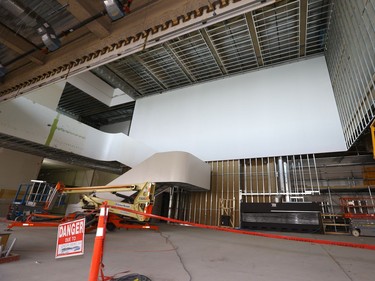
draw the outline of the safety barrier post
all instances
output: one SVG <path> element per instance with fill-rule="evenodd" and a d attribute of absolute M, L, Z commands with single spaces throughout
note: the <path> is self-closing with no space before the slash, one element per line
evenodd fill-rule
<path fill-rule="evenodd" d="M 107 202 L 104 202 L 100 208 L 100 214 L 98 222 L 97 230 L 96 235 L 92 257 L 91 266 L 90 270 L 89 281 L 97 281 L 98 279 L 99 273 L 102 263 L 103 252 L 105 236 L 106 225 L 108 214 L 108 209 Z"/>

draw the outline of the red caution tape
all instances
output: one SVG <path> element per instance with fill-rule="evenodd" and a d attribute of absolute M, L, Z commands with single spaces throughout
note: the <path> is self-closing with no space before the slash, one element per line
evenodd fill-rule
<path fill-rule="evenodd" d="M 184 225 L 188 225 L 201 228 L 210 229 L 227 232 L 256 236 L 277 239 L 289 240 L 301 242 L 319 244 L 328 245 L 332 245 L 346 247 L 358 248 L 370 250 L 375 250 L 375 245 L 355 243 L 335 241 L 317 239 L 297 237 L 295 236 L 289 236 L 273 234 L 241 230 L 235 229 L 225 228 L 214 226 L 201 224 L 185 221 L 174 219 L 164 217 L 152 214 L 149 214 L 129 209 L 116 206 L 110 206 L 113 208 L 121 210 L 132 213 L 138 214 L 143 216 L 162 220 L 180 224 Z"/>

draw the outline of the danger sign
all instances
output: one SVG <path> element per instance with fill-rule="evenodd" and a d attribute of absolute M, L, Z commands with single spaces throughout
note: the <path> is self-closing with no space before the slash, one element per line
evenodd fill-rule
<path fill-rule="evenodd" d="M 59 258 L 78 255 L 83 255 L 84 251 L 84 245 L 85 223 L 85 218 L 61 224 L 58 227 L 57 239 L 56 250 L 55 258 Z"/>

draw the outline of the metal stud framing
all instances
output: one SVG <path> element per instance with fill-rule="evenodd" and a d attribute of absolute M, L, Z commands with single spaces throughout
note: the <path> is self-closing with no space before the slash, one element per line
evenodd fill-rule
<path fill-rule="evenodd" d="M 192 193 L 191 200 L 191 206 L 189 210 L 188 218 L 192 221 L 212 225 L 218 224 L 220 220 L 220 200 L 224 199 L 228 201 L 233 200 L 235 206 L 233 212 L 234 215 L 233 220 L 235 226 L 239 226 L 239 215 L 240 202 L 275 202 L 275 196 L 282 196 L 287 197 L 289 201 L 293 202 L 298 201 L 304 201 L 305 196 L 315 195 L 320 193 L 320 185 L 316 168 L 315 155 L 294 155 L 281 157 L 284 166 L 285 178 L 288 183 L 288 188 L 282 191 L 280 189 L 278 161 L 279 157 L 270 157 L 246 159 L 218 161 L 210 162 L 212 172 L 211 181 L 211 190 L 208 192 L 198 192 Z"/>
<path fill-rule="evenodd" d="M 153 47 L 137 55 L 144 63 L 147 67 L 154 75 L 165 87 L 170 88 L 174 88 L 177 86 L 185 85 L 190 83 L 190 79 L 186 75 L 181 69 L 169 52 L 162 45 Z"/>
<path fill-rule="evenodd" d="M 219 66 L 211 52 L 201 33 L 197 31 L 184 36 L 174 39 L 169 42 L 169 46 L 179 60 L 181 64 L 185 66 L 189 71 L 193 77 L 194 81 L 201 81 L 211 79 L 218 76 L 222 76 L 222 73 Z"/>
<path fill-rule="evenodd" d="M 140 63 L 139 60 L 135 59 L 133 56 L 129 56 L 110 64 L 112 70 L 116 71 L 120 77 L 126 81 L 132 86 L 138 90 L 142 95 L 147 95 L 150 93 L 159 93 L 163 91 L 163 87 L 156 81 L 154 76 L 150 75 L 150 73 L 145 66 Z"/>
<path fill-rule="evenodd" d="M 372 0 L 368 1 L 335 1 L 329 28 L 327 45 L 326 58 L 341 121 L 346 142 L 348 148 L 354 143 L 374 118 L 375 86 L 375 1 Z"/>
<path fill-rule="evenodd" d="M 214 25 L 207 28 L 207 33 L 224 68 L 226 73 L 233 73 L 253 68 L 258 66 L 257 63 L 249 31 L 246 20 L 244 16 L 240 16 Z"/>
<path fill-rule="evenodd" d="M 325 43 L 325 35 L 327 31 L 327 25 L 331 16 L 332 9 L 332 5 L 331 1 L 311 0 L 307 2 L 308 8 L 307 18 L 306 37 L 306 55 L 310 55 L 324 51 Z"/>

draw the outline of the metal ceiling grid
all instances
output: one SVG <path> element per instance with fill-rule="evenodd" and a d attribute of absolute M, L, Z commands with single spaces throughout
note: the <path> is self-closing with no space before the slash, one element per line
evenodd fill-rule
<path fill-rule="evenodd" d="M 206 31 L 220 59 L 220 61 L 224 68 L 226 73 L 230 74 L 254 68 L 258 66 L 251 38 L 246 20 L 244 16 L 240 16 L 206 28 Z"/>
<path fill-rule="evenodd" d="M 142 60 L 144 64 L 153 74 L 160 82 L 164 87 L 169 89 L 189 84 L 192 82 L 183 71 L 177 63 L 174 58 L 168 50 L 164 46 L 166 45 L 160 45 L 146 50 L 137 55 Z"/>
<path fill-rule="evenodd" d="M 135 55 L 132 55 L 116 61 L 109 64 L 110 65 L 110 69 L 114 71 L 123 79 L 139 92 L 143 96 L 145 96 L 162 92 L 164 89 L 156 79 L 136 57 Z"/>
<path fill-rule="evenodd" d="M 255 11 L 253 15 L 263 59 L 265 65 L 279 62 L 291 59 L 299 58 L 299 49 L 300 45 L 299 40 L 299 0 L 295 0 L 293 1 L 283 1 L 278 5 L 274 5 Z"/>
<path fill-rule="evenodd" d="M 169 41 L 168 45 L 180 62 L 188 71 L 192 77 L 192 81 L 202 81 L 211 79 L 223 75 L 221 70 L 213 55 L 204 39 L 202 35 L 199 31 L 195 31 L 190 33 L 171 40 Z"/>
<path fill-rule="evenodd" d="M 306 41 L 306 55 L 309 55 L 321 52 L 323 52 L 325 47 L 325 40 L 329 19 L 331 18 L 332 8 L 332 4 L 330 0 L 310 0 L 308 3 L 307 28 Z"/>
<path fill-rule="evenodd" d="M 88 125 L 99 129 L 101 126 L 124 121 L 131 120 L 132 118 L 135 102 L 128 103 L 110 107 L 106 105 L 70 84 L 67 82 L 58 105 L 58 111 L 79 120 L 79 121 Z"/>
<path fill-rule="evenodd" d="M 131 97 L 135 99 L 141 96 L 140 93 L 129 84 L 116 73 L 110 69 L 109 65 L 104 65 L 95 68 L 91 70 L 90 71 L 99 78 L 109 84 L 111 87 L 120 89 L 121 90 L 125 93 Z"/>

